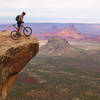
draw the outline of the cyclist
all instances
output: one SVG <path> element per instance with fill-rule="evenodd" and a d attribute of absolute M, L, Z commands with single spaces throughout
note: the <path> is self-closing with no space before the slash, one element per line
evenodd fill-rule
<path fill-rule="evenodd" d="M 21 24 L 25 23 L 24 22 L 23 19 L 26 14 L 25 12 L 22 12 L 22 14 L 17 16 L 16 19 L 18 27 L 17 30 L 18 35 L 21 35 L 20 30 L 21 32 Z"/>

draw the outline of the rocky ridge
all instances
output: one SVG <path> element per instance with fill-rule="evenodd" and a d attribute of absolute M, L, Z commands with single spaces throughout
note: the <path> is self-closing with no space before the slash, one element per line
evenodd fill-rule
<path fill-rule="evenodd" d="M 38 53 L 39 49 L 39 44 L 37 40 L 35 38 L 29 37 L 28 38 L 24 36 L 21 37 L 17 40 L 12 40 L 10 37 L 10 33 L 5 31 L 0 33 L 0 97 L 1 95 L 0 100 L 5 100 L 12 85 L 15 81 L 18 76 L 19 73 L 31 59 L 33 57 Z"/>

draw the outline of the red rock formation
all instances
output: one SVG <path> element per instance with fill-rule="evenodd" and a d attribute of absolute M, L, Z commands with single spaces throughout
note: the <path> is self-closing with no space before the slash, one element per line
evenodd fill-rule
<path fill-rule="evenodd" d="M 32 35 L 36 37 L 42 38 L 45 37 L 43 38 L 50 37 L 63 37 L 73 39 L 81 39 L 86 38 L 86 36 L 82 34 L 75 28 L 73 24 L 70 24 L 69 27 L 62 29 L 62 31 L 55 33 L 49 33 L 48 31 L 48 33 L 34 34 Z"/>
<path fill-rule="evenodd" d="M 60 33 L 59 31 L 60 36 L 71 37 L 69 38 L 78 39 L 85 38 L 85 36 L 78 31 L 76 29 L 73 24 L 70 24 L 68 28 L 64 28 Z"/>

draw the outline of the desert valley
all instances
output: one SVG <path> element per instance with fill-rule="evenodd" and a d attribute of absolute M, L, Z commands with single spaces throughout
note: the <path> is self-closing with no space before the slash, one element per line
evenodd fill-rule
<path fill-rule="evenodd" d="M 33 30 L 33 32 L 32 36 L 38 38 L 39 42 L 40 49 L 39 52 L 36 57 L 31 60 L 20 74 L 17 80 L 12 87 L 7 99 L 8 100 L 100 100 L 100 33 L 100 25 L 89 25 L 69 24 L 65 25 L 65 24 L 61 25 L 57 24 L 42 24 L 34 25 L 30 24 Z M 8 25 L 5 29 L 3 27 L 1 31 L 2 35 L 4 31 L 4 33 L 12 30 L 12 27 Z M 96 29 L 93 31 L 92 27 Z M 35 33 L 36 29 L 38 33 Z M 34 27 L 35 25 L 35 29 L 34 31 Z M 52 27 L 51 29 L 49 28 Z"/>

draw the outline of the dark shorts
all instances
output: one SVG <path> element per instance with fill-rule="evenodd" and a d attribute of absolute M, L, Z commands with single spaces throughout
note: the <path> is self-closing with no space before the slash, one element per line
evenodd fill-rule
<path fill-rule="evenodd" d="M 17 22 L 18 27 L 22 26 L 20 25 L 24 23 L 22 21 L 18 21 L 20 22 Z"/>

